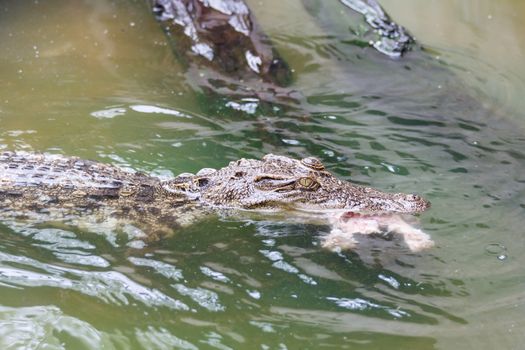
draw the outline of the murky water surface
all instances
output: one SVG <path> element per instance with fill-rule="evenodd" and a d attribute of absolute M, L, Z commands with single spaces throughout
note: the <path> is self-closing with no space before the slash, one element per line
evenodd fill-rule
<path fill-rule="evenodd" d="M 411 31 L 426 48 L 396 62 L 354 41 L 350 31 L 357 16 L 334 1 L 249 1 L 260 22 L 295 72 L 294 101 L 275 105 L 244 97 L 214 96 L 195 86 L 192 74 L 185 72 L 143 1 L 54 1 L 0 1 L 0 145 L 1 149 L 43 151 L 83 157 L 163 175 L 221 166 L 240 157 L 259 157 L 270 152 L 296 157 L 317 156 L 339 177 L 391 191 L 418 192 L 433 202 L 432 208 L 420 217 L 421 227 L 435 239 L 435 248 L 414 254 L 378 237 L 354 251 L 333 252 L 320 248 L 320 240 L 330 227 L 280 221 L 270 218 L 209 217 L 177 232 L 172 237 L 139 249 L 130 247 L 127 234 L 108 232 L 103 223 L 86 229 L 58 223 L 3 222 L 0 228 L 0 345 L 1 349 L 173 349 L 322 349 L 520 349 L 524 340 L 525 146 L 524 92 L 525 12 L 521 1 L 384 1 L 385 8 Z"/>

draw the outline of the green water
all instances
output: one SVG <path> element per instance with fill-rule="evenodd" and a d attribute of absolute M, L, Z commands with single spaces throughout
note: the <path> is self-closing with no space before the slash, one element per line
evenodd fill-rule
<path fill-rule="evenodd" d="M 78 156 L 163 175 L 195 171 L 203 167 L 219 167 L 240 156 L 258 158 L 270 152 L 296 157 L 317 156 L 339 177 L 387 190 L 420 193 L 432 202 L 432 208 L 420 217 L 421 227 L 433 237 L 437 247 L 415 254 L 393 245 L 369 243 L 354 251 L 335 253 L 320 248 L 320 240 L 330 227 L 258 219 L 212 217 L 176 232 L 174 236 L 140 249 L 129 248 L 126 235 L 108 235 L 102 227 L 85 230 L 53 224 L 5 223 L 0 226 L 0 348 L 5 349 L 415 349 L 520 349 L 525 338 L 524 270 L 525 118 L 522 97 L 525 91 L 524 6 L 518 1 L 445 1 L 420 3 L 416 0 L 384 1 L 384 5 L 399 22 L 407 25 L 426 49 L 395 61 L 348 41 L 348 12 L 335 2 L 310 3 L 308 12 L 300 1 L 249 2 L 261 23 L 295 73 L 290 90 L 297 92 L 297 101 L 271 107 L 261 103 L 254 114 L 227 108 L 227 102 L 247 103 L 238 98 L 212 96 L 198 88 L 173 55 L 166 38 L 142 1 L 34 1 L 0 1 L 0 149 L 42 151 Z M 153 107 L 164 108 L 163 113 L 150 113 Z"/>

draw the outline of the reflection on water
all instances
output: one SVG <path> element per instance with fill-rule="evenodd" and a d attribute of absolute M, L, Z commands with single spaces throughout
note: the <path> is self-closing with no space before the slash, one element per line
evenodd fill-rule
<path fill-rule="evenodd" d="M 210 221 L 163 243 L 137 251 L 115 248 L 108 250 L 108 245 L 95 237 L 86 237 L 92 244 L 82 241 L 72 232 L 63 231 L 55 236 L 69 239 L 67 244 L 56 245 L 52 255 L 39 251 L 50 230 L 34 233 L 27 241 L 22 254 L 3 252 L 0 256 L 0 283 L 9 300 L 16 300 L 16 295 L 23 289 L 29 299 L 48 305 L 62 304 L 62 308 L 47 311 L 78 322 L 77 332 L 70 335 L 72 339 L 87 337 L 89 332 L 103 333 L 105 337 L 113 338 L 120 332 L 104 331 L 104 323 L 90 321 L 93 317 L 107 319 L 123 314 L 148 313 L 148 324 L 162 326 L 162 332 L 167 339 L 204 340 L 211 332 L 220 337 L 212 338 L 215 343 L 235 347 L 245 343 L 260 332 L 281 334 L 291 327 L 311 341 L 315 340 L 301 330 L 302 326 L 313 327 L 309 316 L 305 319 L 299 315 L 346 313 L 383 322 L 397 320 L 419 325 L 434 325 L 441 320 L 464 325 L 465 320 L 429 305 L 425 300 L 412 300 L 413 295 L 440 297 L 465 295 L 464 285 L 459 281 L 442 281 L 436 276 L 408 277 L 395 273 L 395 266 L 364 265 L 352 252 L 335 254 L 319 249 L 314 238 L 317 228 L 259 222 L 248 223 L 239 233 L 237 223 Z M 77 252 L 80 248 L 84 255 L 100 253 L 108 264 L 86 264 L 86 260 L 63 259 L 62 254 Z M 167 315 L 181 322 L 194 326 L 190 333 L 179 333 L 170 321 L 162 321 Z M 400 267 L 411 265 L 410 259 L 418 261 L 420 257 L 397 257 L 398 261 L 382 262 Z M 126 335 L 134 321 L 126 318 L 117 322 Z M 242 331 L 228 330 L 228 323 L 224 321 L 234 316 Z M 327 332 L 334 320 L 319 322 L 317 332 Z M 33 320 L 40 327 L 54 327 L 61 334 L 59 325 L 40 325 L 41 320 L 34 316 Z M 53 343 L 52 331 L 41 341 Z M 296 318 L 297 326 L 290 325 L 290 317 Z M 115 316 L 106 314 L 109 307 L 116 312 Z M 337 331 L 329 342 L 337 342 Z M 346 320 L 337 327 L 348 328 Z M 302 229 L 309 231 L 307 236 L 299 233 Z M 21 308 L 20 312 L 38 312 Z M 380 333 L 379 322 L 373 326 Z M 141 333 L 156 332 L 154 328 Z M 232 338 L 229 332 L 239 332 Z M 147 341 L 138 337 L 135 341 Z M 61 315 L 66 309 L 68 316 Z M 217 230 L 212 236 L 210 230 Z"/>
<path fill-rule="evenodd" d="M 350 251 L 328 251 L 321 246 L 331 227 L 265 217 L 212 217 L 176 232 L 175 236 L 149 245 L 136 245 L 132 232 L 115 232 L 100 223 L 85 227 L 76 222 L 38 222 L 20 219 L 1 222 L 0 231 L 0 343 L 2 348 L 157 348 L 161 349 L 236 348 L 290 349 L 301 348 L 447 348 L 468 349 L 519 348 L 523 337 L 519 331 L 524 326 L 522 253 L 525 182 L 525 140 L 520 100 L 508 97 L 504 107 L 490 82 L 499 81 L 512 96 L 524 93 L 519 81 L 523 67 L 515 73 L 488 70 L 484 56 L 479 61 L 461 37 L 424 32 L 416 25 L 427 8 L 408 0 L 391 10 L 389 0 L 383 3 L 394 19 L 410 29 L 428 50 L 411 52 L 405 60 L 391 60 L 348 39 L 348 19 L 341 15 L 337 2 L 319 2 L 316 11 L 306 11 L 301 2 L 252 4 L 258 18 L 295 71 L 295 82 L 289 89 L 292 99 L 264 95 L 266 90 L 221 96 L 191 85 L 196 72 L 183 72 L 170 50 L 160 29 L 142 2 L 104 1 L 65 2 L 58 1 L 23 4 L 9 0 L 1 4 L 0 101 L 0 149 L 47 151 L 90 158 L 164 176 L 222 165 L 241 157 L 258 158 L 270 152 L 296 157 L 317 156 L 337 176 L 390 191 L 419 193 L 433 202 L 430 211 L 420 216 L 421 228 L 432 237 L 436 247 L 418 253 L 394 247 L 388 237 L 376 237 Z M 464 31 L 472 31 L 471 23 L 457 19 L 475 8 L 470 3 L 450 1 L 428 3 L 447 10 L 447 21 L 432 12 L 443 29 L 452 22 Z M 484 4 L 502 25 L 489 32 L 504 38 L 519 12 L 506 21 L 500 19 L 512 2 Z M 509 66 L 524 55 L 518 44 L 508 53 Z M 218 92 L 236 90 L 236 86 L 210 80 Z M 469 36 L 473 43 L 485 47 L 478 34 Z"/>

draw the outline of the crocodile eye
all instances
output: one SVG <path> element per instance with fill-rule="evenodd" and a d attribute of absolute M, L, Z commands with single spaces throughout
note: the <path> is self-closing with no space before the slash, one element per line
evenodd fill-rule
<path fill-rule="evenodd" d="M 320 160 L 314 157 L 312 157 L 302 158 L 301 163 L 304 165 L 315 170 L 324 170 L 325 168 L 323 164 L 322 164 Z"/>
<path fill-rule="evenodd" d="M 319 183 L 313 179 L 309 177 L 303 177 L 298 180 L 299 185 L 309 190 L 315 190 L 319 188 Z"/>

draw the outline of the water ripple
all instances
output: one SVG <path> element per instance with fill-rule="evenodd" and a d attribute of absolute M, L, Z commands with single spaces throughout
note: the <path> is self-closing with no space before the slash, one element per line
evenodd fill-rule
<path fill-rule="evenodd" d="M 352 310 L 356 310 L 363 311 L 369 309 L 374 309 L 383 310 L 394 317 L 399 318 L 410 316 L 408 312 L 398 309 L 394 309 L 377 304 L 363 299 L 357 298 L 353 299 L 343 298 L 330 297 L 326 297 L 327 300 L 332 301 L 337 305 L 342 308 Z"/>
<path fill-rule="evenodd" d="M 180 284 L 171 285 L 182 295 L 188 296 L 194 301 L 202 307 L 210 311 L 223 311 L 226 309 L 220 304 L 218 295 L 214 292 L 206 289 L 200 288 L 190 288 L 184 285 Z"/>
<path fill-rule="evenodd" d="M 145 330 L 136 329 L 135 335 L 141 346 L 145 349 L 172 349 L 195 350 L 200 349 L 193 344 L 174 335 L 164 328 L 157 328 L 150 326 Z"/>
<path fill-rule="evenodd" d="M 23 307 L 12 308 L 0 306 L 0 347 L 3 349 L 32 349 L 43 348 L 53 350 L 65 349 L 64 342 L 70 342 L 73 338 L 75 343 L 83 347 L 95 349 L 110 345 L 102 334 L 89 324 L 75 318 L 64 315 L 60 309 L 55 306 L 45 306 Z"/>
<path fill-rule="evenodd" d="M 45 264 L 29 258 L 10 255 L 0 254 L 0 262 L 13 262 L 25 267 L 24 269 L 4 265 L 0 267 L 0 281 L 7 285 L 26 287 L 50 287 L 74 290 L 97 298 L 105 302 L 120 305 L 129 305 L 131 299 L 152 307 L 166 307 L 178 310 L 189 310 L 188 306 L 180 301 L 174 299 L 155 289 L 151 289 L 143 286 L 117 271 L 85 271 Z M 42 272 L 30 271 L 35 268 L 39 268 Z"/>
<path fill-rule="evenodd" d="M 172 265 L 163 262 L 150 259 L 134 257 L 129 257 L 128 260 L 132 263 L 137 266 L 143 266 L 152 268 L 156 272 L 165 277 L 173 280 L 178 281 L 183 279 L 183 275 L 181 270 Z"/>

